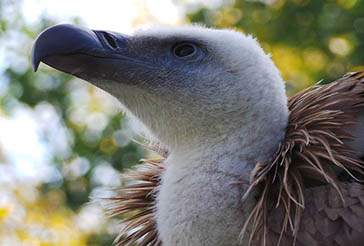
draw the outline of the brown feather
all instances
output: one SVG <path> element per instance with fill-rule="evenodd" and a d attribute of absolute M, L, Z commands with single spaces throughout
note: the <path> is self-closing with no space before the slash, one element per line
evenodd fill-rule
<path fill-rule="evenodd" d="M 296 246 L 305 246 L 309 245 L 326 246 L 358 246 L 363 245 L 364 239 L 364 218 L 361 212 L 364 208 L 364 205 L 359 198 L 364 195 L 364 185 L 357 183 L 343 183 L 339 185 L 347 205 L 343 204 L 340 197 L 335 188 L 329 185 L 325 185 L 307 188 L 304 193 L 306 206 L 302 214 L 299 232 L 297 233 Z M 268 230 L 267 237 L 268 245 L 273 246 L 278 245 L 279 238 L 282 237 L 280 245 L 285 246 L 291 246 L 293 241 L 292 233 L 286 231 L 282 232 L 276 229 L 282 227 L 282 218 L 286 216 L 284 209 L 281 207 L 272 210 L 268 218 L 267 226 Z M 362 194 L 356 193 L 351 193 L 352 189 L 362 192 Z"/>
<path fill-rule="evenodd" d="M 351 206 L 349 198 L 343 193 L 342 184 L 337 178 L 337 168 L 344 170 L 353 180 L 358 181 L 355 174 L 364 174 L 364 162 L 354 156 L 355 151 L 344 144 L 343 140 L 354 139 L 346 130 L 349 126 L 360 123 L 355 118 L 358 111 L 363 108 L 364 98 L 364 72 L 359 72 L 343 78 L 327 85 L 311 87 L 299 93 L 290 99 L 288 104 L 290 112 L 290 116 L 285 139 L 280 145 L 275 158 L 270 163 L 259 163 L 254 170 L 254 178 L 249 191 L 255 188 L 262 189 L 260 199 L 267 202 L 258 202 L 252 213 L 259 214 L 251 217 L 245 224 L 253 223 L 253 228 L 260 228 L 260 231 L 254 234 L 255 242 L 260 240 L 268 235 L 269 240 L 264 239 L 263 245 L 336 245 L 323 243 L 329 232 L 324 231 L 336 226 L 326 214 L 320 217 L 318 212 L 329 207 L 324 200 L 318 202 L 316 206 L 321 203 L 310 215 L 321 225 L 317 227 L 315 232 L 323 234 L 322 239 L 315 238 L 313 234 L 309 234 L 299 226 L 310 220 L 306 214 L 312 204 L 307 204 L 310 198 L 307 194 L 307 187 L 321 187 L 315 189 L 331 189 L 329 200 L 333 199 L 341 207 Z M 267 215 L 269 219 L 273 219 L 278 210 L 282 210 L 280 216 L 276 216 L 279 222 L 281 229 L 276 240 L 272 240 L 270 233 L 273 230 L 263 215 Z M 348 223 L 353 220 L 352 212 L 341 216 L 349 227 L 355 226 Z M 330 216 L 333 218 L 337 217 L 332 210 Z M 364 222 L 355 221 L 364 227 Z M 320 195 L 317 200 L 324 199 Z M 346 186 L 357 185 L 353 183 Z"/>
<path fill-rule="evenodd" d="M 121 223 L 126 224 L 114 241 L 117 242 L 116 246 L 130 246 L 136 244 L 146 246 L 157 246 L 161 245 L 161 241 L 159 240 L 156 225 L 154 218 L 154 206 L 155 198 L 158 193 L 158 187 L 160 180 L 161 173 L 163 172 L 164 168 L 162 163 L 164 159 L 159 159 L 155 160 L 143 160 L 144 164 L 138 165 L 136 169 L 130 171 L 123 175 L 124 180 L 130 180 L 138 183 L 121 187 L 117 189 L 121 194 L 114 197 L 108 198 L 111 202 L 109 206 L 106 208 L 109 216 L 113 217 L 130 213 L 135 213 L 131 217 L 123 219 Z M 155 151 L 158 150 L 160 155 L 166 156 L 166 151 L 153 145 L 151 150 Z M 143 146 L 149 148 L 147 144 Z"/>
<path fill-rule="evenodd" d="M 350 126 L 358 124 L 355 116 L 359 109 L 364 109 L 364 72 L 354 73 L 327 85 L 311 87 L 293 96 L 289 101 L 290 116 L 285 139 L 281 143 L 274 158 L 268 163 L 259 162 L 253 172 L 253 179 L 246 193 L 242 195 L 243 200 L 247 198 L 251 190 L 256 189 L 260 191 L 256 204 L 252 210 L 243 228 L 243 233 L 251 225 L 250 243 L 256 245 L 347 245 L 358 245 L 359 240 L 364 241 L 364 185 L 356 183 L 358 174 L 364 174 L 364 162 L 354 157 L 355 151 L 344 144 L 344 141 L 354 139 L 346 129 Z M 158 153 L 164 158 L 157 160 L 147 160 L 135 170 L 128 172 L 125 177 L 138 183 L 118 188 L 121 194 L 109 199 L 113 202 L 108 209 L 110 216 L 124 215 L 131 212 L 135 215 L 121 221 L 126 224 L 116 241 L 118 246 L 135 244 L 149 246 L 163 245 L 159 239 L 154 217 L 155 198 L 158 194 L 158 187 L 164 168 L 162 159 L 167 157 L 168 152 L 157 145 L 141 144 Z M 337 170 L 344 170 L 354 182 L 345 184 L 338 180 Z M 237 181 L 236 184 L 245 184 L 247 181 Z"/>

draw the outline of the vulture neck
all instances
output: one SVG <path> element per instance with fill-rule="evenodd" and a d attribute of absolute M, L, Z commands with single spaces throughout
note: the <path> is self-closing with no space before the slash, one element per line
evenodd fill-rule
<path fill-rule="evenodd" d="M 162 177 L 161 187 L 156 206 L 156 216 L 159 233 L 164 245 L 208 245 L 212 246 L 223 245 L 235 246 L 241 244 L 238 240 L 241 230 L 250 210 L 254 203 L 254 196 L 243 202 L 241 198 L 248 186 L 233 184 L 237 180 L 249 180 L 251 171 L 258 161 L 267 161 L 274 156 L 280 142 L 284 137 L 288 119 L 288 108 L 278 110 L 265 109 L 263 114 L 259 114 L 259 110 L 242 120 L 236 121 L 237 128 L 212 135 L 204 141 L 197 141 L 202 136 L 195 136 L 193 140 L 177 149 L 173 149 L 166 161 L 166 170 Z"/>

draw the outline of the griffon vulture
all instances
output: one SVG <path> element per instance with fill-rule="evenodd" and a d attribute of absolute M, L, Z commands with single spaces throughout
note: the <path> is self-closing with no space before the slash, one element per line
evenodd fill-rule
<path fill-rule="evenodd" d="M 279 71 L 254 38 L 232 30 L 215 30 L 197 26 L 173 27 L 155 27 L 140 29 L 130 36 L 112 32 L 90 30 L 66 24 L 51 27 L 40 34 L 34 44 L 32 58 L 35 71 L 41 61 L 52 67 L 85 80 L 102 89 L 118 99 L 129 114 L 138 119 L 167 150 L 155 147 L 165 158 L 161 160 L 150 160 L 129 173 L 128 177 L 140 182 L 122 188 L 119 196 L 112 198 L 111 213 L 118 216 L 132 211 L 133 216 L 124 220 L 126 226 L 118 239 L 118 245 L 210 246 L 265 245 L 306 245 L 332 246 L 336 245 L 355 246 L 364 245 L 364 185 L 360 183 L 364 169 L 362 158 L 364 153 L 364 71 L 350 74 L 330 84 L 311 87 L 287 100 L 283 81 Z"/>

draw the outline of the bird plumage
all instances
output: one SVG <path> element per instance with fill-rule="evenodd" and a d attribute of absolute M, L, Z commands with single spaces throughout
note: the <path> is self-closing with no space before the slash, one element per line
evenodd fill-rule
<path fill-rule="evenodd" d="M 361 186 L 356 179 L 363 173 L 363 163 L 359 158 L 363 152 L 361 148 L 363 124 L 360 120 L 364 102 L 363 73 L 355 73 L 331 84 L 308 89 L 290 99 L 288 105 L 282 78 L 270 58 L 253 38 L 234 31 L 210 29 L 192 26 L 178 28 L 160 27 L 139 30 L 132 37 L 110 32 L 85 30 L 71 25 L 58 25 L 45 31 L 38 37 L 33 50 L 33 63 L 36 69 L 40 60 L 58 69 L 89 81 L 113 95 L 122 103 L 125 110 L 138 119 L 169 151 L 162 151 L 163 160 L 149 160 L 127 175 L 138 183 L 120 188 L 122 194 L 111 199 L 110 214 L 117 215 L 133 212 L 134 216 L 124 221 L 127 225 L 121 234 L 119 245 L 132 245 L 135 241 L 142 245 L 222 245 L 233 246 L 264 243 L 268 245 L 314 242 L 324 244 L 329 241 L 340 245 L 340 240 L 333 241 L 328 229 L 341 222 L 340 227 L 358 231 L 350 231 L 354 246 L 360 236 L 361 224 L 354 228 L 344 219 L 337 220 L 348 206 L 356 214 L 361 215 Z M 332 189 L 341 200 L 356 200 L 349 205 L 344 204 L 340 212 L 334 213 L 323 204 L 333 205 L 324 199 L 319 207 L 316 194 L 312 199 L 306 195 L 315 190 L 319 191 Z M 323 217 L 326 210 L 331 212 L 323 232 L 320 226 L 308 228 L 306 221 L 311 216 Z M 188 48 L 181 53 L 177 50 L 184 46 Z M 280 229 L 277 235 L 277 223 Z"/>
<path fill-rule="evenodd" d="M 292 245 L 294 241 L 298 245 L 359 245 L 364 239 L 364 186 L 358 183 L 360 176 L 364 174 L 363 161 L 355 157 L 356 150 L 344 143 L 354 138 L 347 129 L 360 123 L 357 119 L 358 114 L 364 106 L 364 72 L 358 72 L 327 85 L 311 87 L 297 94 L 289 100 L 290 117 L 285 138 L 280 145 L 276 154 L 269 163 L 257 163 L 252 180 L 238 180 L 230 185 L 250 183 L 250 187 L 259 189 L 256 204 L 246 225 L 252 223 L 254 228 L 250 235 L 252 244 L 259 245 L 264 237 L 266 245 Z M 111 216 L 134 212 L 134 216 L 125 220 L 126 226 L 121 232 L 119 245 L 127 245 L 137 241 L 142 245 L 158 245 L 162 243 L 158 238 L 155 216 L 155 200 L 158 193 L 158 188 L 164 168 L 163 161 L 167 156 L 166 151 L 155 146 L 150 149 L 160 154 L 164 158 L 153 160 L 147 160 L 135 170 L 125 174 L 125 178 L 139 183 L 120 188 L 121 194 L 112 198 L 112 202 L 108 210 Z M 338 172 L 348 174 L 352 178 L 340 180 Z M 134 233 L 128 232 L 140 228 Z M 249 194 L 245 193 L 242 197 Z"/>

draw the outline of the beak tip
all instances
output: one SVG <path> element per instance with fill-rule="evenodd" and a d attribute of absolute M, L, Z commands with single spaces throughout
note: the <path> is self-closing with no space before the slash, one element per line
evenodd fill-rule
<path fill-rule="evenodd" d="M 64 55 L 74 53 L 87 48 L 94 48 L 95 46 L 98 48 L 102 48 L 102 45 L 95 33 L 93 31 L 68 24 L 60 24 L 48 28 L 39 34 L 34 42 L 31 55 L 32 66 L 35 73 L 38 69 L 40 62 L 44 61 L 44 58 L 50 56 L 59 54 Z"/>
<path fill-rule="evenodd" d="M 41 61 L 41 58 L 37 55 L 35 50 L 33 46 L 33 48 L 31 58 L 32 65 L 34 72 L 37 72 L 39 65 Z"/>
<path fill-rule="evenodd" d="M 34 64 L 33 62 L 33 71 L 36 72 L 37 72 L 39 64 L 40 63 Z"/>

